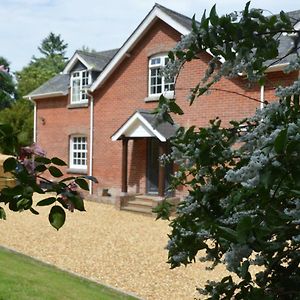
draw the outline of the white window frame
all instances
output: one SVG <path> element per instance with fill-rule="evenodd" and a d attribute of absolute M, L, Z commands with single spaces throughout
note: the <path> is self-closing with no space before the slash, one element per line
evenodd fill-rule
<path fill-rule="evenodd" d="M 71 73 L 70 82 L 71 92 L 71 96 L 70 103 L 73 104 L 84 104 L 88 102 L 88 96 L 86 90 L 89 85 L 90 85 L 91 81 L 91 72 L 86 69 L 79 71 L 75 71 Z M 74 82 L 79 81 L 78 87 L 79 89 L 79 93 L 77 93 L 76 92 L 77 96 L 75 99 L 74 86 Z"/>
<path fill-rule="evenodd" d="M 87 148 L 87 137 L 84 135 L 71 135 L 69 139 L 69 154 L 70 152 L 69 159 L 69 167 L 72 169 L 83 170 L 87 170 L 88 159 L 87 157 L 88 153 Z M 79 143 L 78 139 L 80 138 L 85 140 L 84 142 L 80 141 Z M 76 162 L 74 162 L 74 160 L 81 161 L 80 163 Z M 83 160 L 85 160 L 85 164 L 82 163 Z M 83 147 L 81 146 L 86 145 Z"/>
<path fill-rule="evenodd" d="M 174 82 L 166 82 L 166 80 L 165 76 L 160 76 L 161 80 L 161 92 L 152 93 L 150 89 L 154 86 L 151 83 L 151 79 L 153 78 L 151 75 L 151 70 L 156 69 L 162 69 L 166 64 L 165 60 L 169 57 L 165 54 L 158 54 L 160 55 L 155 55 L 150 57 L 149 59 L 148 68 L 148 95 L 149 97 L 158 96 L 162 94 L 168 98 L 170 98 L 174 97 L 175 83 L 175 77 L 173 81 Z M 165 89 L 165 85 L 173 85 L 174 89 L 173 90 L 169 90 Z M 160 62 L 155 62 L 153 61 L 160 58 Z"/>

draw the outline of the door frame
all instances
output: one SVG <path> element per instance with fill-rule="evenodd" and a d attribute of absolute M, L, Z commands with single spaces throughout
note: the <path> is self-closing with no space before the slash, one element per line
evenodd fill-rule
<path fill-rule="evenodd" d="M 159 193 L 159 183 L 158 185 L 159 179 L 158 180 L 159 174 L 159 146 L 162 142 L 155 138 L 147 138 L 147 142 L 146 167 L 146 194 L 153 195 L 158 195 Z M 152 159 L 152 164 L 153 162 L 153 158 L 151 159 L 150 154 L 151 156 L 151 151 L 154 143 L 155 143 L 157 148 L 156 151 L 157 155 L 156 178 L 155 182 L 156 184 L 155 190 L 150 190 L 151 186 L 152 183 L 153 185 L 153 180 L 151 183 L 150 176 L 150 162 Z M 165 166 L 165 192 L 170 185 L 170 178 L 173 171 L 173 163 L 170 163 Z M 170 153 L 170 145 L 168 142 L 164 142 L 166 143 L 166 147 L 165 148 L 167 153 Z M 169 192 L 168 195 L 171 196 L 173 195 L 173 192 Z"/>
<path fill-rule="evenodd" d="M 159 146 L 159 140 L 155 138 L 147 138 L 147 145 L 146 166 L 146 194 L 153 195 L 158 195 L 158 182 L 159 162 L 158 160 L 159 154 L 158 150 Z M 153 155 L 153 149 L 151 148 L 155 145 L 157 148 L 157 158 L 151 156 L 152 153 Z M 152 166 L 153 166 L 155 160 L 157 160 L 157 165 L 156 170 L 157 168 L 156 174 L 151 173 L 153 170 Z M 156 176 L 155 182 L 156 184 L 157 185 L 153 184 L 153 180 L 151 180 L 150 176 Z"/>

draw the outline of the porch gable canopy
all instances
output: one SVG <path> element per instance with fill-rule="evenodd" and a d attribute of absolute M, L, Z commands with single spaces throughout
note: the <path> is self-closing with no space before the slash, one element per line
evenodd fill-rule
<path fill-rule="evenodd" d="M 158 138 L 162 142 L 166 142 L 169 138 L 173 136 L 178 128 L 178 125 L 173 125 L 167 122 L 162 123 L 155 126 L 155 115 L 150 112 L 152 111 L 142 110 L 137 110 L 111 137 L 112 141 L 120 140 L 123 137 L 131 138 L 154 137 Z"/>

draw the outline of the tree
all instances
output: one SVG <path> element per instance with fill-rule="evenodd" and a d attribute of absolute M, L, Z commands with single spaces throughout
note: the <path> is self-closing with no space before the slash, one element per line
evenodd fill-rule
<path fill-rule="evenodd" d="M 0 56 L 0 66 L 2 70 L 2 73 L 0 70 L 0 110 L 10 106 L 14 101 L 16 96 L 15 84 L 13 79 L 11 75 L 9 73 L 9 65 L 8 61 L 4 58 Z"/>
<path fill-rule="evenodd" d="M 53 77 L 57 74 L 62 71 L 65 65 L 65 51 L 68 45 L 61 39 L 60 35 L 56 35 L 52 33 L 47 37 L 43 40 L 40 47 L 38 47 L 39 51 L 45 56 L 40 58 L 33 57 L 31 62 L 19 72 L 16 72 L 16 75 L 18 83 L 18 91 L 20 96 L 22 97 L 26 95 L 32 91 L 40 86 L 48 80 Z"/>
<path fill-rule="evenodd" d="M 92 53 L 96 53 L 98 52 L 94 49 L 87 46 L 83 45 L 81 49 L 79 50 L 86 52 Z"/>
<path fill-rule="evenodd" d="M 16 73 L 18 84 L 18 94 L 22 97 L 28 94 L 40 86 L 48 80 L 63 70 L 65 63 L 64 57 L 59 56 L 48 58 L 39 58 L 34 61 L 30 62 L 30 64 L 22 69 L 22 70 Z"/>
<path fill-rule="evenodd" d="M 177 209 L 177 215 L 171 222 L 172 232 L 167 246 L 171 268 L 194 262 L 199 251 L 205 249 L 206 255 L 203 260 L 212 262 L 212 269 L 219 263 L 224 263 L 229 271 L 235 273 L 240 279 L 236 282 L 230 274 L 218 282 L 208 281 L 207 286 L 199 288 L 200 293 L 210 295 L 210 299 L 300 299 L 300 163 L 300 107 L 299 103 L 300 83 L 299 78 L 290 86 L 276 88 L 277 102 L 268 103 L 251 118 L 231 122 L 231 126 L 227 128 L 221 126 L 221 120 L 211 120 L 209 128 L 180 128 L 172 142 L 172 151 L 170 155 L 162 157 L 163 161 L 173 160 L 180 167 L 173 177 L 173 187 L 184 184 L 188 189 L 188 195 Z M 204 13 L 200 23 L 193 21 L 192 33 L 184 37 L 169 55 L 170 62 L 165 71 L 166 76 L 173 76 L 178 72 L 185 62 L 197 59 L 199 52 L 209 50 L 213 56 L 203 77 L 192 91 L 189 98 L 191 104 L 199 97 L 213 89 L 215 83 L 225 76 L 232 77 L 243 73 L 248 81 L 263 84 L 266 76 L 265 72 L 269 66 L 279 62 L 293 52 L 297 54 L 283 71 L 288 72 L 300 70 L 299 43 L 299 32 L 293 28 L 295 21 L 282 11 L 278 16 L 265 17 L 261 9 L 249 9 L 249 1 L 242 12 L 219 16 L 214 5 L 208 16 Z M 161 96 L 157 112 L 158 119 L 172 121 L 170 113 L 184 113 L 176 103 Z M 292 50 L 278 57 L 279 35 L 284 33 L 292 34 L 294 42 Z M 169 204 L 165 203 L 161 209 L 161 216 L 165 216 Z M 252 265 L 262 266 L 260 271 L 250 271 Z"/>
<path fill-rule="evenodd" d="M 33 137 L 33 114 L 32 103 L 27 100 L 21 99 L 12 104 L 12 106 L 1 111 L 0 112 L 0 123 L 5 124 L 10 124 L 12 130 L 11 134 L 15 136 L 17 139 L 19 147 L 29 145 L 32 143 Z"/>
<path fill-rule="evenodd" d="M 60 34 L 58 35 L 53 34 L 55 33 L 50 32 L 48 36 L 42 40 L 41 46 L 38 47 L 38 50 L 46 57 L 54 57 L 58 55 L 64 57 L 68 44 L 63 41 Z"/>

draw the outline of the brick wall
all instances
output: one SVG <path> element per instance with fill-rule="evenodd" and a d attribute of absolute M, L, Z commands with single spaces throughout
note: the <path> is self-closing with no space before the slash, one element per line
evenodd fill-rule
<path fill-rule="evenodd" d="M 37 109 L 37 142 L 44 150 L 45 148 L 48 157 L 56 156 L 62 159 L 67 163 L 69 159 L 69 136 L 73 134 L 81 134 L 87 136 L 89 141 L 89 108 L 74 108 L 70 109 L 66 107 L 69 103 L 68 96 L 64 97 L 60 97 L 47 99 L 41 99 L 36 101 Z M 67 171 L 65 167 L 63 171 Z"/>

